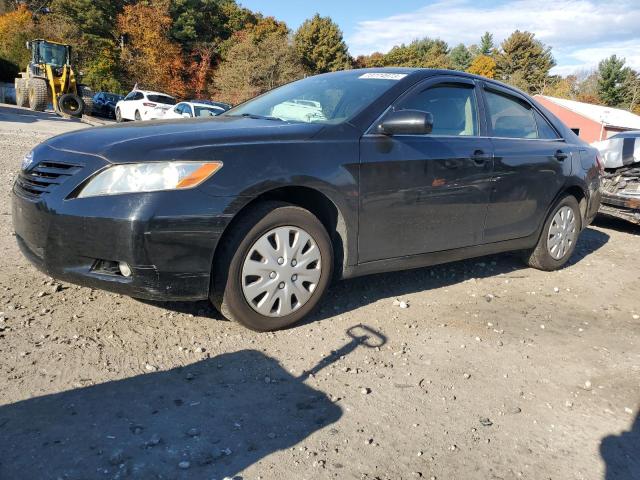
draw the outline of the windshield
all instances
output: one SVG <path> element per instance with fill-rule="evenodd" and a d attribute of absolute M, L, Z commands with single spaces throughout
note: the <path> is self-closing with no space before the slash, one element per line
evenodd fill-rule
<path fill-rule="evenodd" d="M 238 116 L 258 116 L 294 122 L 333 124 L 341 123 L 351 118 L 407 75 L 402 73 L 365 73 L 354 70 L 346 72 L 314 76 L 288 84 L 262 95 L 228 111 L 223 115 Z"/>
<path fill-rule="evenodd" d="M 147 95 L 148 100 L 158 103 L 169 105 L 174 105 L 176 104 L 176 100 L 175 98 L 164 95 Z"/>
<path fill-rule="evenodd" d="M 198 117 L 216 116 L 225 111 L 221 108 L 211 107 L 194 106 L 195 116 Z"/>
<path fill-rule="evenodd" d="M 67 47 L 63 45 L 52 44 L 45 42 L 41 42 L 39 45 L 39 58 L 41 63 L 54 65 L 55 66 L 64 66 L 67 62 Z"/>

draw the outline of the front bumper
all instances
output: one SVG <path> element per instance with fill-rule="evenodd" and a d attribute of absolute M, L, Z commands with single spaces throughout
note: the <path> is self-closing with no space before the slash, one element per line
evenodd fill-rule
<path fill-rule="evenodd" d="M 109 163 L 99 157 L 63 152 L 48 147 L 38 153 L 37 162 L 51 172 L 61 165 L 74 165 L 73 173 L 46 187 L 24 183 L 29 174 L 22 172 L 14 186 L 12 212 L 17 241 L 23 253 L 41 271 L 60 280 L 140 298 L 156 300 L 198 300 L 208 298 L 213 254 L 218 241 L 231 216 L 228 212 L 232 200 L 227 197 L 212 197 L 196 189 L 110 196 L 78 199 L 71 195 L 78 184 Z M 101 262 L 128 262 L 133 274 L 127 277 L 100 268 Z M 38 170 L 38 165 L 29 171 Z"/>

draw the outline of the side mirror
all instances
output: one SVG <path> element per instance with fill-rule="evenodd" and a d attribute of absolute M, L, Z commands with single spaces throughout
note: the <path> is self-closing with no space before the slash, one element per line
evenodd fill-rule
<path fill-rule="evenodd" d="M 418 134 L 416 135 L 431 133 L 433 126 L 433 117 L 431 113 L 417 110 L 399 110 L 388 113 L 377 127 L 377 133 L 385 135 Z"/>

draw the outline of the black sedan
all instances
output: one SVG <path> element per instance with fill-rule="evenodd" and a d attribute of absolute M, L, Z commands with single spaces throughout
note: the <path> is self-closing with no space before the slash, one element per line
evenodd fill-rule
<path fill-rule="evenodd" d="M 560 269 L 572 255 L 580 233 L 598 212 L 600 167 L 595 150 L 582 142 L 554 116 L 522 92 L 494 81 L 454 71 L 389 68 L 345 71 L 306 78 L 274 90 L 210 119 L 149 122 L 89 129 L 57 136 L 37 146 L 26 158 L 13 190 L 13 218 L 17 241 L 25 255 L 42 271 L 62 280 L 151 300 L 210 300 L 227 317 L 258 331 L 280 329 L 305 317 L 319 302 L 332 279 L 423 266 L 518 249 L 529 266 L 545 270 Z"/>
<path fill-rule="evenodd" d="M 104 92 L 99 92 L 94 95 L 92 113 L 95 115 L 115 119 L 115 107 L 118 101 L 122 100 L 125 96 L 112 93 Z"/>

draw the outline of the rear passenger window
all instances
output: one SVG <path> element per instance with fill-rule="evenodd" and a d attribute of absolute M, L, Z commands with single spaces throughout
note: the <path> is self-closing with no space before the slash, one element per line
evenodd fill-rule
<path fill-rule="evenodd" d="M 478 136 L 477 105 L 473 87 L 443 85 L 429 88 L 404 100 L 398 105 L 397 109 L 409 109 L 430 112 L 433 116 L 433 127 L 431 135 L 466 136 Z"/>
<path fill-rule="evenodd" d="M 545 139 L 554 139 L 558 138 L 558 134 L 544 117 L 537 111 L 534 113 L 538 129 L 538 138 Z"/>
<path fill-rule="evenodd" d="M 493 136 L 507 138 L 530 138 L 534 139 L 539 138 L 538 134 L 538 130 L 534 114 L 535 112 L 531 106 L 513 97 L 486 90 L 485 91 L 491 126 L 493 131 Z"/>

